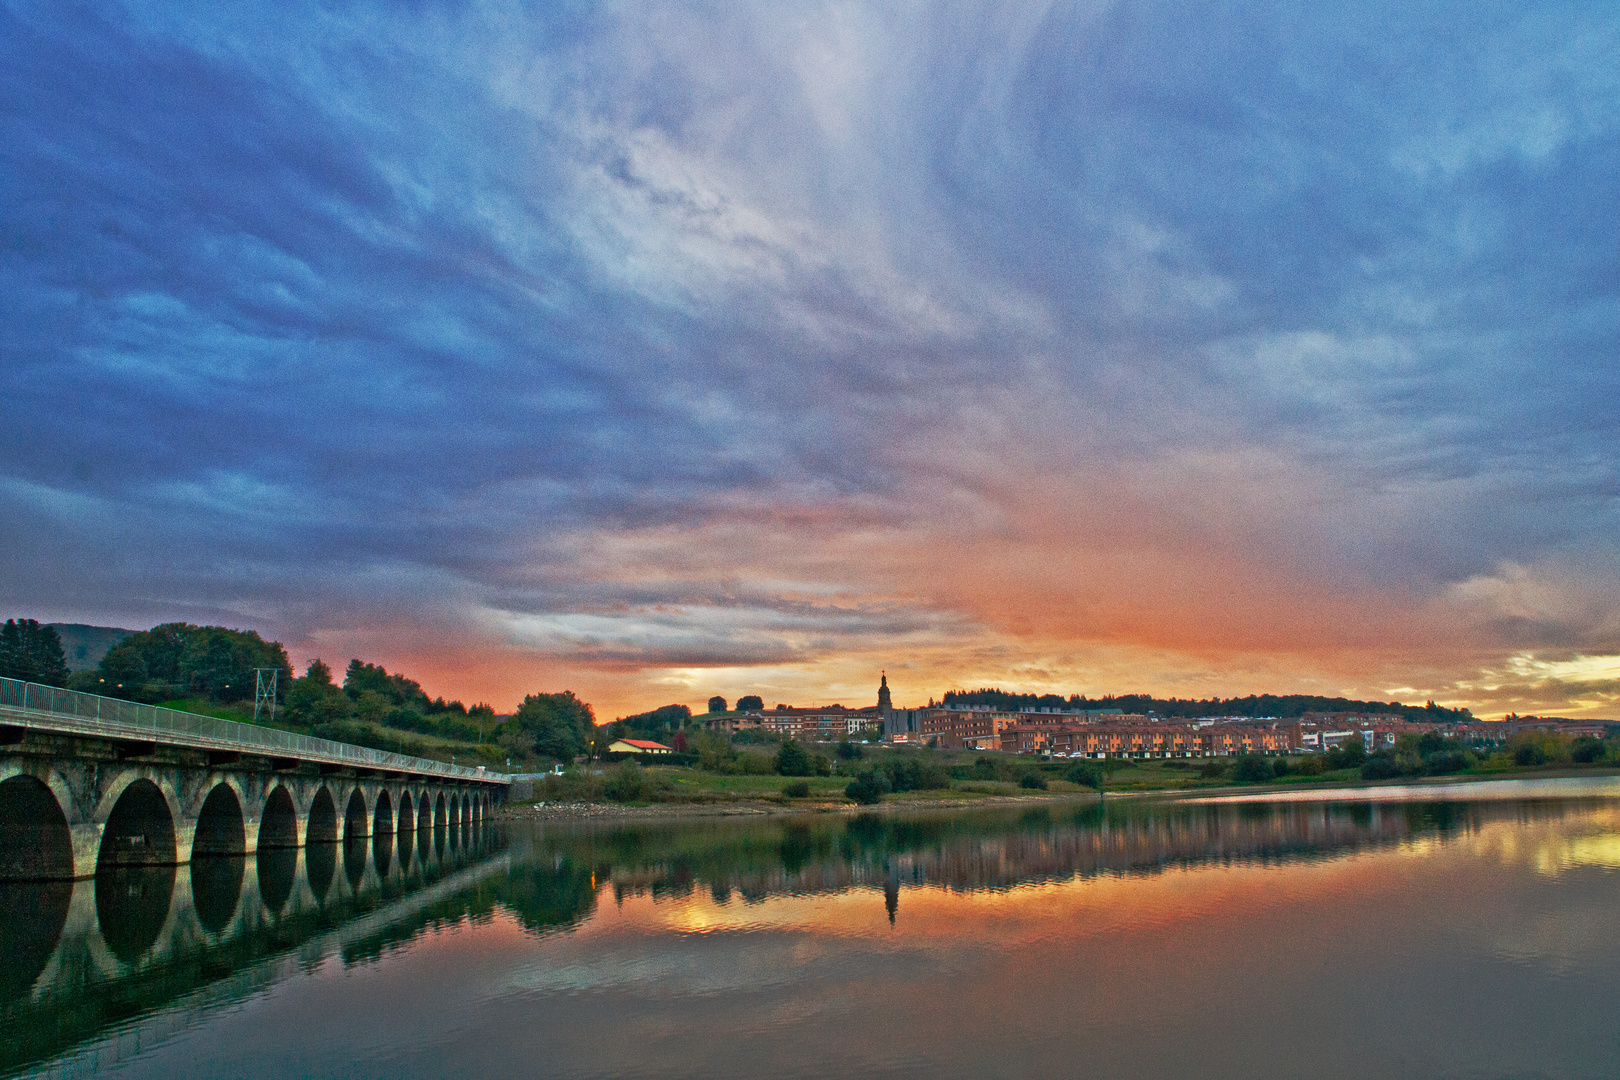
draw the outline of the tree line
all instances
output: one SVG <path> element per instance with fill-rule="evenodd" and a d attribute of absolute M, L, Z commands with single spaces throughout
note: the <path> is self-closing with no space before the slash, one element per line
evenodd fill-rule
<path fill-rule="evenodd" d="M 31 619 L 10 619 L 0 629 L 0 675 L 151 704 L 197 702 L 229 708 L 254 701 L 259 672 L 273 673 L 278 725 L 337 740 L 384 749 L 416 752 L 421 748 L 387 732 L 391 729 L 480 746 L 488 757 L 505 756 L 520 764 L 548 758 L 566 762 L 591 751 L 599 735 L 592 707 L 569 691 L 529 694 L 512 716 L 497 716 L 492 705 L 430 697 L 416 680 L 373 663 L 351 658 L 338 683 L 330 666 L 318 658 L 295 678 L 285 647 L 250 630 L 172 622 L 129 635 L 111 648 L 95 669 L 70 673 L 58 632 Z"/>
<path fill-rule="evenodd" d="M 984 706 L 1003 711 L 1034 711 L 1043 708 L 1070 710 L 1118 709 L 1125 714 L 1152 714 L 1169 718 L 1193 718 L 1209 716 L 1233 716 L 1295 719 L 1307 712 L 1341 712 L 1390 714 L 1412 721 L 1436 723 L 1472 722 L 1475 718 L 1469 709 L 1441 707 L 1431 700 L 1421 705 L 1305 695 L 1252 694 L 1244 697 L 1200 699 L 1160 698 L 1143 694 L 1105 695 L 1095 699 L 1083 694 L 1061 695 L 1008 692 L 997 688 L 982 688 L 975 690 L 948 690 L 939 705 L 949 706 L 955 704 Z"/>
<path fill-rule="evenodd" d="M 0 629 L 0 677 L 62 687 L 67 685 L 70 674 L 60 637 L 54 628 L 31 619 L 8 619 Z"/>

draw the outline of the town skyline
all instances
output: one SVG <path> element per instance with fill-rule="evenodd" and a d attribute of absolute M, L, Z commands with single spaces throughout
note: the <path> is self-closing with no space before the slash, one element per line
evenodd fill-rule
<path fill-rule="evenodd" d="M 1164 696 L 1123 689 L 1059 692 L 1000 686 L 973 686 L 963 683 L 928 693 L 927 701 L 902 699 L 895 705 L 886 669 L 880 669 L 878 687 L 868 689 L 866 699 L 875 699 L 878 712 L 960 708 L 1036 711 L 1108 708 L 1126 712 L 1181 717 L 1242 715 L 1255 717 L 1294 716 L 1305 710 L 1340 708 L 1371 710 L 1389 706 L 1409 711 L 1420 708 L 1415 702 L 1352 698 L 1347 695 L 1293 694 L 1264 690 L 1199 698 Z M 107 693 L 81 677 L 104 673 L 106 652 L 134 630 L 79 624 L 31 622 L 57 633 L 67 671 L 82 676 L 71 683 L 78 688 Z M 710 694 L 691 701 L 665 702 L 642 709 L 598 715 L 598 724 L 679 706 L 687 707 L 693 715 L 715 712 L 716 701 L 731 710 L 832 709 L 870 710 L 873 705 L 845 705 L 845 700 L 773 701 L 764 687 L 750 686 L 746 694 Z M 1443 706 L 1428 699 L 1426 712 L 1443 714 L 1430 718 L 1452 723 L 1471 714 L 1467 706 Z M 233 637 L 246 633 L 269 649 L 268 655 L 286 656 L 284 644 L 238 628 L 227 628 Z M 439 693 L 430 685 L 421 687 L 427 698 L 460 700 L 455 693 Z M 409 679 L 411 673 L 395 666 L 390 673 L 385 663 L 376 665 L 375 671 Z M 11 661 L 0 655 L 0 674 L 16 678 L 34 677 L 6 669 Z M 371 661 L 351 657 L 348 667 L 373 670 Z M 295 680 L 305 672 L 286 659 L 288 680 Z M 487 695 L 467 695 L 466 701 L 488 706 Z M 13 622 L 28 633 L 26 618 L 5 623 L 8 634 Z M 135 695 L 149 697 L 162 688 L 149 687 L 145 692 L 132 688 Z M 304 667 L 324 663 L 329 671 L 337 670 L 322 658 L 313 658 Z M 1503 714 L 1502 719 L 1513 719 L 1519 714 Z M 1446 712 L 1463 715 L 1445 718 Z M 859 692 L 850 700 L 860 702 Z"/>

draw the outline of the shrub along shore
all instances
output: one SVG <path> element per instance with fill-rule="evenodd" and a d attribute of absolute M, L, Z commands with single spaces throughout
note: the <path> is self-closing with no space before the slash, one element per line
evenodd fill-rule
<path fill-rule="evenodd" d="M 521 802 L 520 813 L 542 803 L 551 809 L 584 805 L 662 807 L 685 813 L 698 808 L 820 812 L 854 806 L 968 804 L 989 800 L 1070 797 L 1085 793 L 1118 794 L 1285 790 L 1423 781 L 1594 774 L 1620 768 L 1620 739 L 1561 739 L 1554 735 L 1526 733 L 1490 751 L 1471 748 L 1435 733 L 1405 738 L 1393 748 L 1367 756 L 1358 742 L 1320 754 L 1165 760 L 1066 760 L 987 752 L 898 747 L 847 742 L 824 748 L 792 742 L 734 745 L 720 736 L 702 733 L 692 739 L 696 764 L 673 766 L 648 758 L 611 763 L 585 762 L 536 783 L 532 799 Z"/>

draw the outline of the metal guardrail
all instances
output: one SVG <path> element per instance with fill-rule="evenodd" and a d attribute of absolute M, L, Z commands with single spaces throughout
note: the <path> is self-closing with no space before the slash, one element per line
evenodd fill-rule
<path fill-rule="evenodd" d="M 412 773 L 488 783 L 510 784 L 509 776 L 501 774 L 234 721 L 0 677 L 0 716 L 26 727 L 70 733 L 146 739 L 204 749 L 257 752 L 276 757 L 294 757 L 305 761 Z"/>

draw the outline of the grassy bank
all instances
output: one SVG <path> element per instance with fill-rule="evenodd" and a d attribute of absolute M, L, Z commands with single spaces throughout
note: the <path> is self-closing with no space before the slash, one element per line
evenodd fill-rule
<path fill-rule="evenodd" d="M 918 805 L 1012 798 L 1029 799 L 1094 792 L 1097 782 L 1076 776 L 1087 769 L 1106 773 L 1100 780 L 1103 791 L 1121 794 L 1210 790 L 1290 790 L 1355 786 L 1379 783 L 1428 782 L 1441 778 L 1419 774 L 1368 779 L 1359 764 L 1325 769 L 1321 760 L 1308 763 L 1309 776 L 1296 771 L 1301 759 L 1290 759 L 1290 773 L 1253 779 L 1254 768 L 1233 759 L 1158 760 L 1135 762 L 1086 763 L 990 753 L 868 747 L 858 759 L 833 761 L 829 775 L 811 776 L 719 772 L 701 768 L 629 763 L 576 767 L 560 777 L 548 777 L 536 787 L 534 801 L 552 803 L 611 803 L 646 806 L 754 804 L 782 808 L 822 809 L 856 804 L 846 791 L 860 773 L 909 772 L 923 780 L 910 790 L 884 790 L 878 802 Z M 1562 761 L 1520 766 L 1505 754 L 1483 756 L 1469 767 L 1446 772 L 1447 781 L 1614 773 L 1615 763 L 1607 759 L 1584 764 Z"/>
<path fill-rule="evenodd" d="M 160 703 L 161 707 L 281 730 L 296 734 L 308 735 L 375 749 L 468 766 L 484 766 L 492 770 L 505 771 L 506 755 L 500 747 L 442 738 L 422 733 L 406 731 L 367 721 L 345 720 L 327 724 L 299 725 L 286 723 L 280 717 L 273 723 L 265 715 L 254 721 L 252 702 L 221 704 L 199 699 L 176 699 Z"/>

